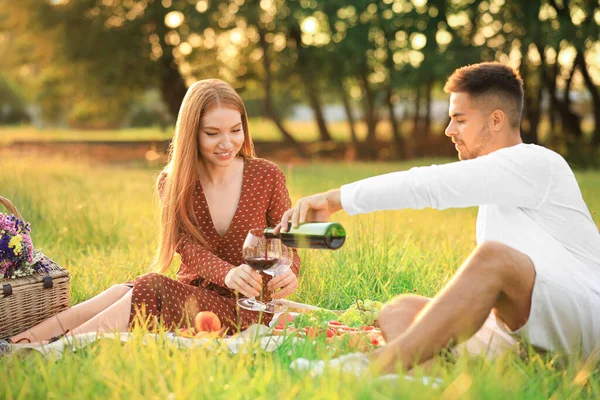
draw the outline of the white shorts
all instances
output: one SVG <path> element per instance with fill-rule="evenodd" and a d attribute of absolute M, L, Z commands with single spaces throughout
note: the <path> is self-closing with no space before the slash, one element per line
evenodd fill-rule
<path fill-rule="evenodd" d="M 585 281 L 574 269 L 583 267 L 563 252 L 551 251 L 553 262 L 549 262 L 550 258 L 546 255 L 536 255 L 530 256 L 535 265 L 536 273 L 532 295 L 529 319 L 522 327 L 512 332 L 509 327 L 492 313 L 478 332 L 468 340 L 457 347 L 457 353 L 467 352 L 472 355 L 484 353 L 490 360 L 505 351 L 516 347 L 517 340 L 523 340 L 540 350 L 556 352 L 569 356 L 579 357 L 586 359 L 596 349 L 600 350 L 600 293 L 591 288 L 596 287 Z M 557 261 L 568 261 L 568 267 L 559 267 Z"/>
<path fill-rule="evenodd" d="M 516 331 L 511 331 L 502 321 L 498 321 L 498 326 L 509 334 L 526 340 L 534 347 L 549 351 L 558 351 L 564 354 L 586 359 L 596 348 L 600 348 L 600 294 L 592 290 L 584 283 L 579 281 L 571 274 L 560 280 L 556 280 L 556 273 L 548 274 L 541 268 L 536 268 L 536 276 L 533 289 L 530 313 L 529 319 L 525 325 Z"/>
<path fill-rule="evenodd" d="M 515 337 L 523 340 L 540 349 L 578 357 L 587 358 L 595 348 L 600 347 L 600 272 L 597 266 L 581 261 L 561 243 L 538 225 L 524 210 L 516 211 L 509 207 L 485 207 L 482 222 L 488 226 L 477 226 L 486 234 L 481 233 L 478 242 L 489 240 L 503 243 L 528 256 L 533 263 L 536 273 L 532 295 L 529 319 L 524 326 L 513 332 L 508 329 L 503 322 L 499 321 L 498 328 Z"/>
<path fill-rule="evenodd" d="M 493 311 L 488 317 L 484 324 L 471 338 L 455 347 L 454 354 L 459 355 L 465 353 L 472 355 L 483 355 L 490 359 L 494 359 L 505 352 L 518 350 L 517 344 L 519 340 L 525 340 L 539 350 L 552 351 L 559 351 L 564 354 L 585 359 L 596 349 L 600 349 L 600 295 L 584 287 L 577 292 L 566 290 L 564 286 L 545 279 L 537 274 L 534 284 L 530 314 L 527 323 L 514 332 L 501 320 L 495 317 Z"/>
<path fill-rule="evenodd" d="M 503 323 L 497 319 L 494 313 L 491 312 L 481 328 L 471 337 L 467 340 L 459 344 L 452 349 L 452 353 L 457 356 L 464 354 L 475 356 L 483 356 L 492 360 L 508 351 L 518 351 L 518 341 L 504 329 L 500 327 Z"/>

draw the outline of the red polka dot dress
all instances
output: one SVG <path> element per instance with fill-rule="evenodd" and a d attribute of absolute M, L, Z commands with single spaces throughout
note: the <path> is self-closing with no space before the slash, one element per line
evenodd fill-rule
<path fill-rule="evenodd" d="M 273 227 L 280 221 L 282 215 L 291 205 L 284 174 L 275 164 L 266 160 L 257 159 L 245 159 L 244 165 L 242 189 L 238 205 L 228 230 L 222 237 L 214 227 L 201 184 L 197 180 L 193 201 L 193 206 L 200 230 L 207 242 L 208 247 L 203 246 L 192 240 L 189 234 L 184 233 L 176 251 L 180 256 L 181 262 L 176 281 L 160 274 L 152 273 L 136 278 L 133 283 L 132 304 L 130 316 L 130 325 L 140 321 L 136 319 L 136 313 L 140 310 L 147 316 L 150 327 L 154 327 L 158 319 L 169 330 L 179 327 L 188 326 L 198 311 L 211 311 L 218 315 L 224 327 L 232 333 L 258 322 L 260 313 L 237 308 L 235 292 L 225 286 L 224 279 L 228 272 L 235 267 L 245 263 L 242 254 L 242 246 L 249 229 Z M 295 251 L 291 269 L 297 276 L 300 266 L 300 261 Z M 269 293 L 265 286 L 270 277 L 263 274 L 264 293 Z M 267 315 L 263 315 L 261 323 L 267 323 L 271 317 Z"/>

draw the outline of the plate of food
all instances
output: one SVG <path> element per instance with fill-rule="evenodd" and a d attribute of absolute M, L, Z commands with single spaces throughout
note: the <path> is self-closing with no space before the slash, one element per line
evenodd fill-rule
<path fill-rule="evenodd" d="M 285 301 L 288 310 L 274 317 L 272 324 L 272 334 L 276 336 L 296 336 L 311 339 L 325 337 L 326 343 L 347 342 L 349 346 L 364 351 L 385 344 L 385 340 L 380 329 L 376 325 L 377 315 L 383 304 L 377 301 L 357 299 L 347 310 L 330 310 L 295 302 Z"/>

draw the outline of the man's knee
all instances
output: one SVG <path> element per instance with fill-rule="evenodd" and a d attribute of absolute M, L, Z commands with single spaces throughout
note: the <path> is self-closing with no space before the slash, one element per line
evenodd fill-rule
<path fill-rule="evenodd" d="M 394 320 L 398 318 L 398 314 L 413 314 L 415 315 L 423 309 L 428 303 L 429 299 L 425 297 L 416 295 L 401 295 L 396 297 L 386 304 L 384 306 L 380 311 L 378 317 L 379 323 L 387 321 L 391 319 Z"/>
<path fill-rule="evenodd" d="M 503 293 L 508 298 L 513 300 L 522 296 L 529 300 L 536 273 L 534 265 L 531 259 L 525 254 L 513 248 L 502 243 L 489 241 L 491 242 L 483 242 L 471 255 L 465 266 L 463 273 L 477 277 L 478 286 L 487 286 L 491 289 L 497 289 Z"/>
<path fill-rule="evenodd" d="M 402 295 L 397 297 L 383 307 L 378 316 L 376 324 L 381 330 L 386 340 L 392 340 L 405 332 L 407 328 L 411 325 L 415 318 L 428 303 L 429 299 L 425 297 L 414 295 Z"/>
<path fill-rule="evenodd" d="M 517 251 L 512 248 L 500 242 L 494 241 L 485 241 L 478 245 L 473 254 L 473 256 L 482 259 L 496 259 L 511 251 Z"/>
<path fill-rule="evenodd" d="M 511 247 L 502 243 L 493 241 L 485 241 L 478 246 L 471 255 L 467 264 L 467 268 L 471 270 L 485 270 L 486 274 L 496 274 L 503 275 L 507 273 L 511 268 L 516 266 L 516 260 L 520 257 L 527 257 L 526 255 Z"/>

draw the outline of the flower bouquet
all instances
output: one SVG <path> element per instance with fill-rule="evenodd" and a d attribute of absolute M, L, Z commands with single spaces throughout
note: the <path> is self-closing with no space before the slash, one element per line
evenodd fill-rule
<path fill-rule="evenodd" d="M 30 275 L 36 272 L 49 272 L 48 262 L 44 257 L 42 252 L 34 250 L 31 238 L 31 230 L 30 225 L 14 215 L 0 213 L 0 276 L 6 278 L 10 278 L 14 279 Z"/>
<path fill-rule="evenodd" d="M 0 204 L 5 206 L 11 214 L 0 213 L 0 339 L 4 339 L 27 329 L 69 307 L 70 277 L 68 271 L 61 267 L 41 252 L 34 249 L 32 242 L 30 224 L 25 222 L 17 208 L 7 199 L 0 195 Z"/>

